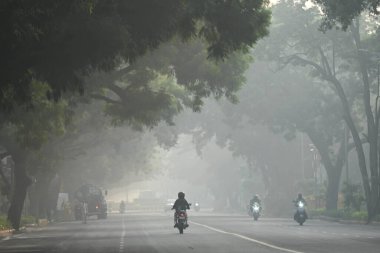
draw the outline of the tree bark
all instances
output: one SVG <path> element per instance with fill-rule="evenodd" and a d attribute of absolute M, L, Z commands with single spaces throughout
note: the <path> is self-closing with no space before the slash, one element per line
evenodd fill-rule
<path fill-rule="evenodd" d="M 26 172 L 25 161 L 25 157 L 21 155 L 22 156 L 18 156 L 12 155 L 15 161 L 14 174 L 14 188 L 11 200 L 11 204 L 8 213 L 8 219 L 15 230 L 19 230 L 22 212 L 25 198 L 26 197 L 27 189 L 31 183 L 31 179 L 27 176 Z"/>
<path fill-rule="evenodd" d="M 323 139 L 323 134 L 319 133 L 312 128 L 308 128 L 306 131 L 310 139 L 318 150 L 321 157 L 322 163 L 324 166 L 327 174 L 328 180 L 327 190 L 326 195 L 326 210 L 337 210 L 337 206 L 339 190 L 341 174 L 344 163 L 345 148 L 344 147 L 344 139 L 340 144 L 335 164 L 333 162 L 330 156 L 329 151 L 329 145 Z"/>
<path fill-rule="evenodd" d="M 337 210 L 338 197 L 339 193 L 340 177 L 342 169 L 342 167 L 339 168 L 341 169 L 335 167 L 333 170 L 327 173 L 331 175 L 329 176 L 328 177 L 328 182 L 326 196 L 326 210 Z"/>
<path fill-rule="evenodd" d="M 352 35 L 356 45 L 359 62 L 359 64 L 363 82 L 363 101 L 365 108 L 366 117 L 367 121 L 368 141 L 370 146 L 369 155 L 369 159 L 370 181 L 370 194 L 366 197 L 368 216 L 368 223 L 376 216 L 379 197 L 379 193 L 378 156 L 378 139 L 377 112 L 378 108 L 374 109 L 375 113 L 375 117 L 371 105 L 371 97 L 370 82 L 368 74 L 368 69 L 367 62 L 365 59 L 364 53 L 360 50 L 362 49 L 360 33 L 359 31 L 360 27 L 359 20 L 355 18 L 355 21 L 350 27 Z"/>

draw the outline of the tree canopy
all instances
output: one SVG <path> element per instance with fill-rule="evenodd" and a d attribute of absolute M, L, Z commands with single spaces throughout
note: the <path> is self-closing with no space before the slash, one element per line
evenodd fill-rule
<path fill-rule="evenodd" d="M 345 30 L 352 23 L 353 19 L 359 16 L 363 12 L 368 12 L 375 15 L 379 15 L 379 11 L 380 1 L 378 0 L 312 0 L 319 4 L 322 8 L 323 13 L 325 14 L 325 18 L 321 28 L 326 29 L 330 29 L 336 25 L 340 25 Z"/>
<path fill-rule="evenodd" d="M 266 0 L 196 1 L 181 0 L 150 1 L 146 0 L 115 0 L 111 1 L 97 0 L 80 1 L 68 0 L 43 1 L 8 0 L 0 2 L 0 42 L 1 46 L 0 73 L 0 108 L 10 110 L 17 103 L 28 103 L 31 99 L 31 80 L 35 79 L 47 82 L 52 89 L 49 96 L 57 100 L 64 91 L 78 91 L 83 93 L 82 78 L 95 71 L 109 71 L 123 63 L 129 64 L 147 52 L 157 48 L 160 44 L 178 36 L 185 41 L 197 37 L 207 42 L 208 57 L 215 59 L 222 59 L 232 52 L 239 50 L 247 51 L 257 40 L 266 35 L 270 16 Z"/>

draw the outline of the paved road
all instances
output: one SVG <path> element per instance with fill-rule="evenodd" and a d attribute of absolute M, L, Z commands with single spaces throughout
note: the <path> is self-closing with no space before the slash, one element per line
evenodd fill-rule
<path fill-rule="evenodd" d="M 172 227 L 172 215 L 160 213 L 129 213 L 124 215 L 118 214 L 110 215 L 107 220 L 90 219 L 88 223 L 72 222 L 54 224 L 44 228 L 37 229 L 5 239 L 0 241 L 0 252 L 85 252 L 92 253 L 96 252 L 135 253 L 152 253 L 167 252 L 180 253 L 234 252 L 238 253 L 243 252 L 274 253 L 288 252 L 295 253 L 299 252 L 312 253 L 342 252 L 349 253 L 380 253 L 380 226 L 372 225 L 349 225 L 317 220 L 308 220 L 304 226 L 300 226 L 290 219 L 276 219 L 264 218 L 256 222 L 245 216 L 235 216 L 213 215 L 209 213 L 190 213 L 192 222 L 183 235 L 179 235 L 177 230 Z"/>

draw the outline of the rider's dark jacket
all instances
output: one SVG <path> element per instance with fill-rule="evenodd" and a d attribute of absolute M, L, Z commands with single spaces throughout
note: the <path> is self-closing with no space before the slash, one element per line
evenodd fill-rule
<path fill-rule="evenodd" d="M 184 198 L 178 198 L 175 202 L 172 208 L 172 209 L 179 210 L 183 210 L 190 209 L 190 207 L 186 199 Z"/>
<path fill-rule="evenodd" d="M 254 198 L 250 200 L 250 205 L 254 205 L 252 204 L 256 202 L 260 205 L 261 205 L 261 200 L 259 198 L 255 197 Z"/>

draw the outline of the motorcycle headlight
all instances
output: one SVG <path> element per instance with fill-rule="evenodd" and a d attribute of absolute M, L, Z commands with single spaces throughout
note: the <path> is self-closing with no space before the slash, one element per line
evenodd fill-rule
<path fill-rule="evenodd" d="M 258 212 L 259 208 L 258 206 L 254 206 L 253 208 L 256 212 L 257 210 Z"/>
<path fill-rule="evenodd" d="M 299 202 L 298 205 L 298 206 L 302 208 L 303 206 L 304 208 L 304 203 L 303 202 Z"/>

